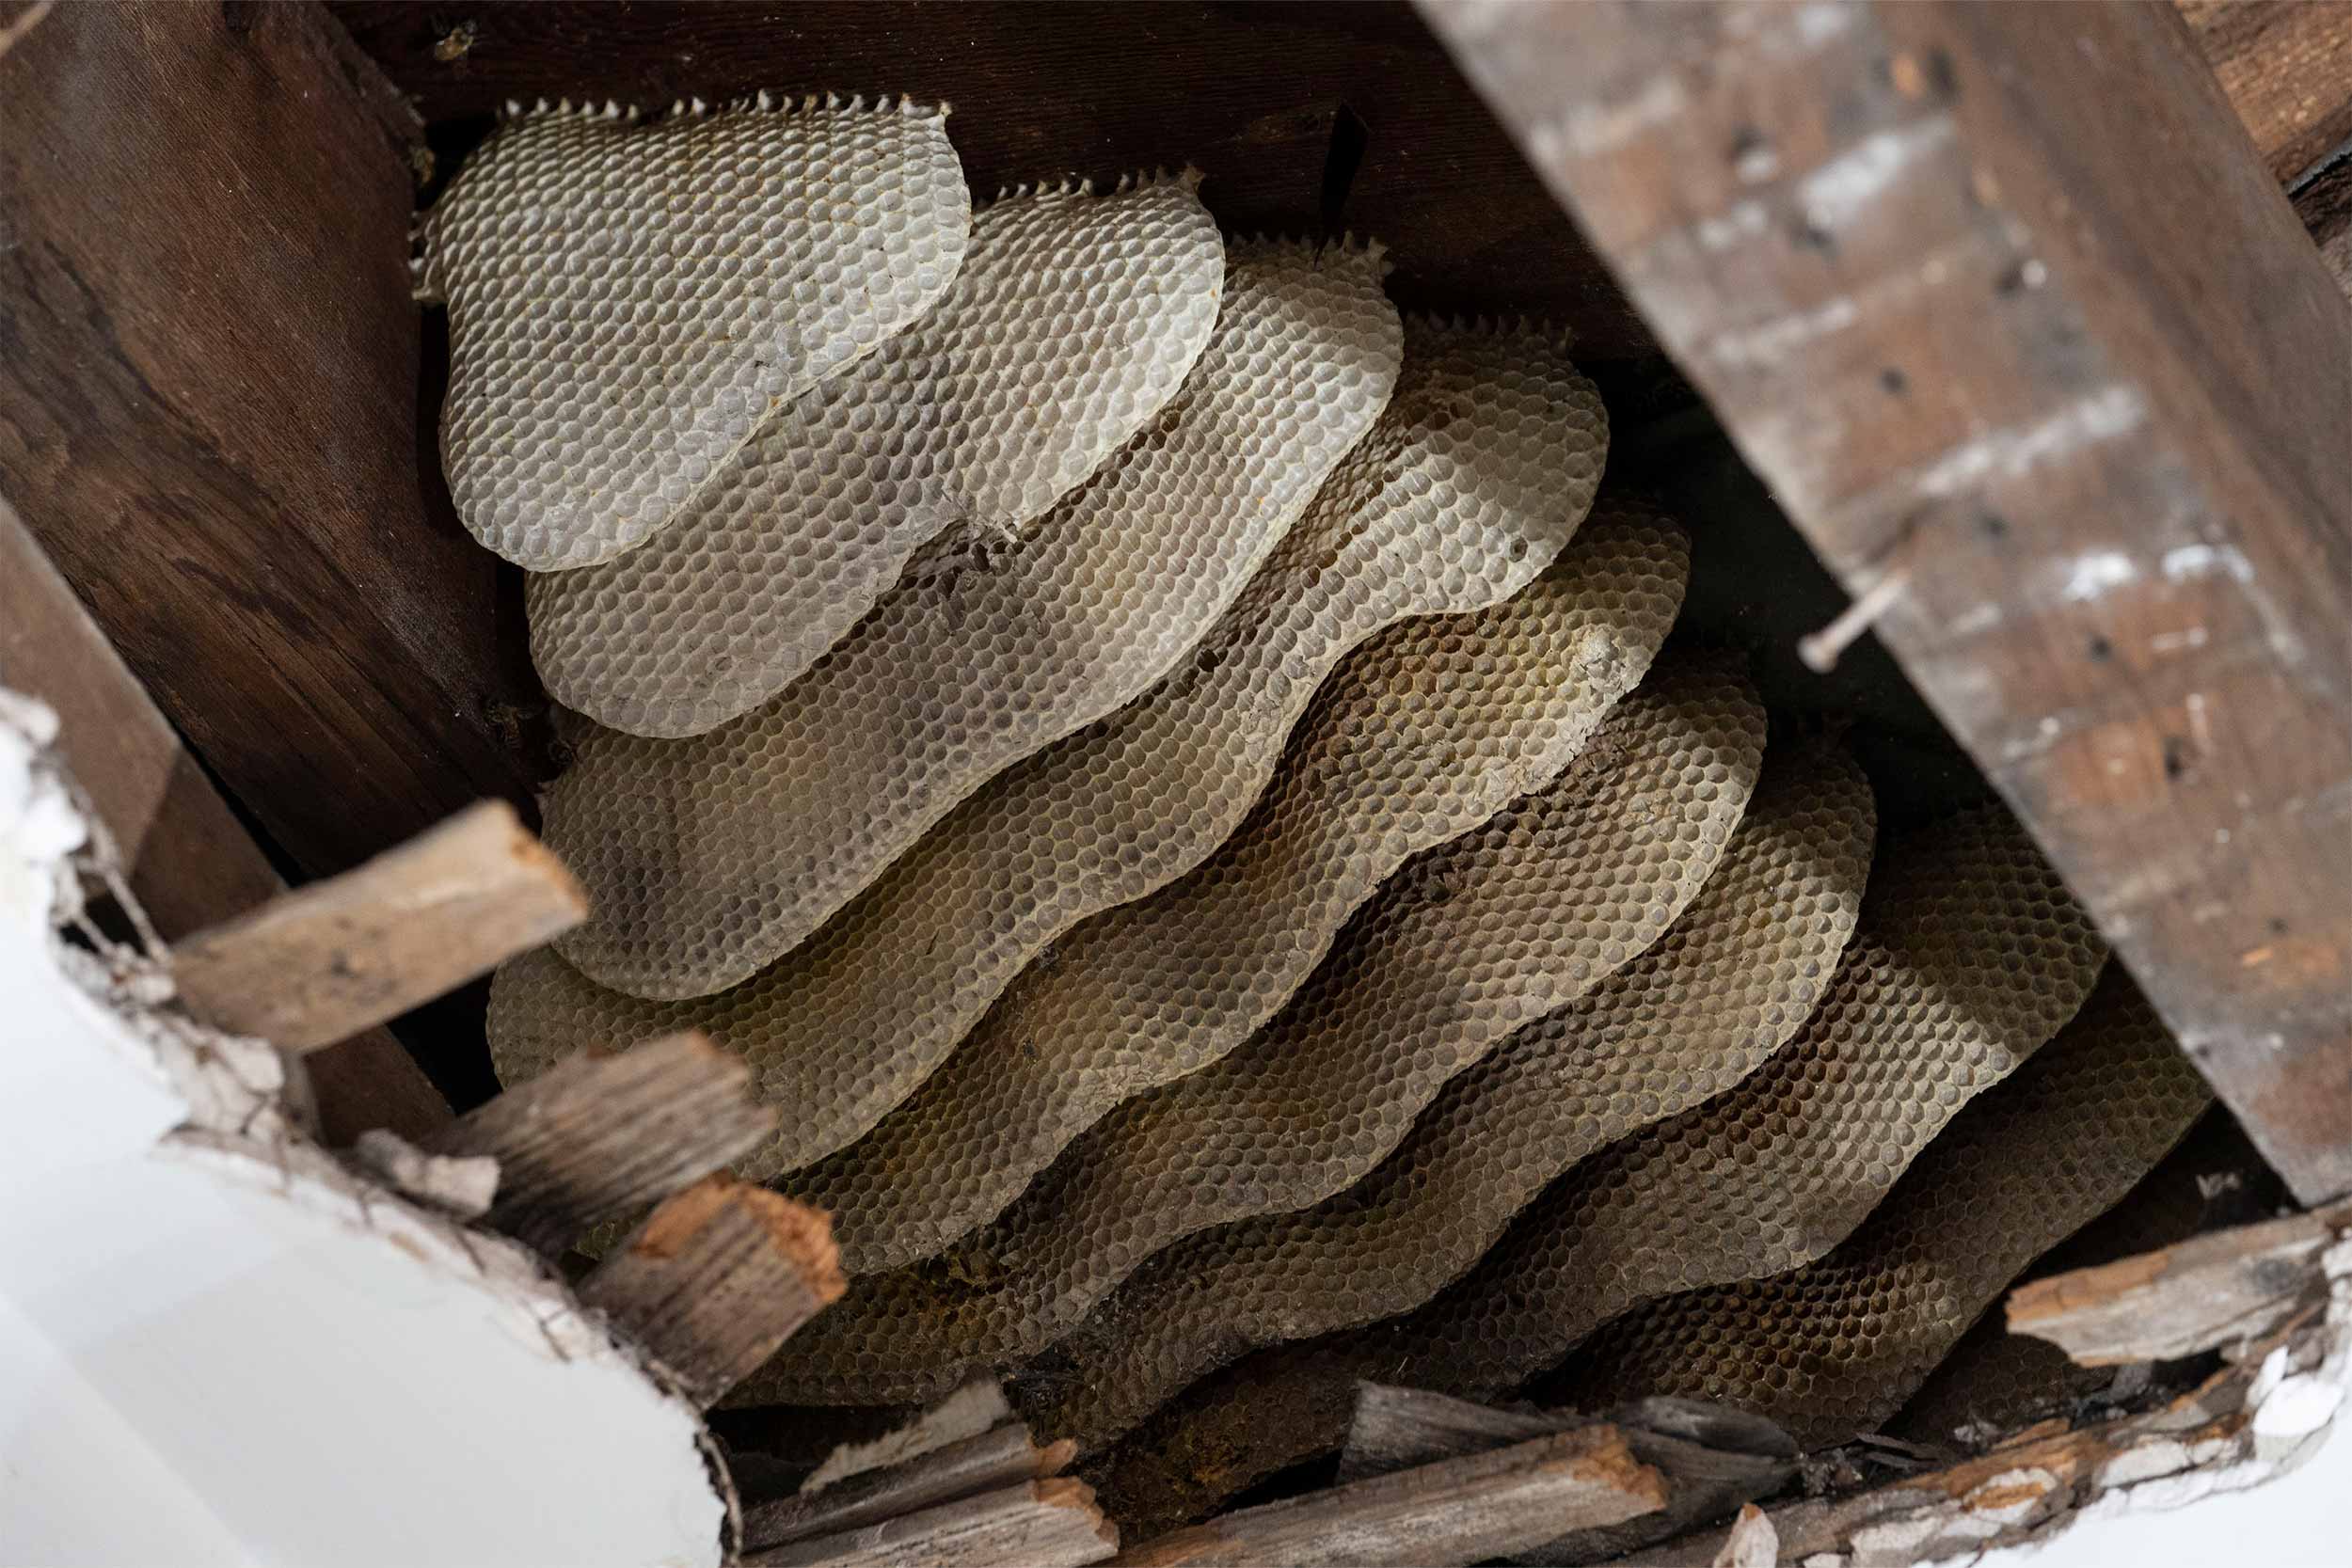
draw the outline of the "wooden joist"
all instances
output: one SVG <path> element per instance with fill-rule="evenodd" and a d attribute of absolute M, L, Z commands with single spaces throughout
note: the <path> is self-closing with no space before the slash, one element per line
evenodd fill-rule
<path fill-rule="evenodd" d="M 2352 8 L 2335 3 L 2281 3 L 2278 0 L 2175 0 L 2190 31 L 2273 174 L 2282 183 L 2291 185 L 2352 138 Z"/>
<path fill-rule="evenodd" d="M 771 1132 L 777 1112 L 752 1099 L 748 1066 L 695 1031 L 658 1037 L 625 1052 L 604 1054 L 583 1051 L 534 1079 L 509 1089 L 428 1140 L 429 1152 L 459 1156 L 489 1155 L 499 1160 L 501 1180 L 485 1222 L 548 1253 L 559 1252 L 595 1224 L 639 1212 L 751 1149 Z"/>
<path fill-rule="evenodd" d="M 2315 1203 L 2352 1190 L 2352 309 L 2172 10 L 2140 6 L 1979 6 L 1840 0 L 1804 6 L 1455 5 L 1431 0 L 1426 12 L 1827 565 L 1878 612 L 1877 630 L 2056 862 L 2201 1069 L 2299 1196 Z"/>
<path fill-rule="evenodd" d="M 743 1559 L 744 1568 L 1076 1568 L 1109 1558 L 1117 1548 L 1118 1531 L 1095 1505 L 1090 1488 L 1069 1476 L 1028 1481 L 902 1516 L 843 1535 L 832 1535 L 755 1553 Z"/>
<path fill-rule="evenodd" d="M 46 702 L 61 718 L 58 746 L 119 854 L 130 890 L 160 935 L 170 942 L 283 894 L 283 881 L 15 513 L 0 499 L 0 683 Z M 449 1106 L 405 1049 L 384 1029 L 369 1027 L 290 1068 L 307 1076 L 322 1135 L 329 1144 L 347 1145 L 367 1130 L 380 1128 L 414 1139 L 449 1122 Z"/>
<path fill-rule="evenodd" d="M 1075 1444 L 1067 1440 L 1041 1447 L 1025 1424 L 1009 1421 L 980 1434 L 932 1449 L 901 1465 L 859 1476 L 815 1493 L 775 1500 L 746 1510 L 743 1529 L 744 1549 L 760 1550 L 879 1525 L 890 1519 L 982 1494 L 1059 1475 L 1074 1458 Z"/>
<path fill-rule="evenodd" d="M 1662 1508 L 1666 1486 L 1659 1472 L 1636 1459 L 1624 1435 L 1605 1425 L 1589 1426 L 1379 1476 L 1240 1512 L 1167 1534 L 1120 1554 L 1120 1568 L 1277 1568 L 1332 1563 L 1405 1568 L 1446 1568 L 1534 1548 L 1571 1530 L 1607 1527 Z"/>
<path fill-rule="evenodd" d="M 255 911 L 172 944 L 173 975 L 181 1000 L 193 1016 L 223 1029 L 262 1037 L 289 1050 L 308 1050 L 333 1043 L 450 990 L 585 919 L 587 903 L 575 879 L 503 802 L 484 802 L 349 872 L 277 897 Z"/>
<path fill-rule="evenodd" d="M 761 1187 L 718 1173 L 666 1199 L 578 1286 L 582 1300 L 601 1309 L 663 1365 L 689 1396 L 708 1406 L 770 1357 L 797 1328 L 841 1295 L 846 1285 L 826 1215 Z"/>

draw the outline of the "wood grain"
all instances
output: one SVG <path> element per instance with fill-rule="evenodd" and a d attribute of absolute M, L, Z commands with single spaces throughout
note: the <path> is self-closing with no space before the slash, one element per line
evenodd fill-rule
<path fill-rule="evenodd" d="M 1538 312 L 1570 326 L 1594 358 L 1654 355 L 1654 346 L 1585 245 L 1402 0 L 1270 6 L 1136 0 L 1087 3 L 834 3 L 477 7 L 461 13 L 475 31 L 464 53 L 442 58 L 456 13 L 434 2 L 335 6 L 357 40 L 434 122 L 488 116 L 505 100 L 570 95 L 660 107 L 690 94 L 716 102 L 759 90 L 900 92 L 954 105 L 949 131 L 976 196 L 1073 172 L 1104 181 L 1140 168 L 1197 164 L 1208 176 L 1201 195 L 1231 232 L 1319 233 L 1328 226 L 1375 235 L 1392 245 L 1391 293 L 1406 306 Z M 1344 151 L 1361 130 L 1360 162 L 1343 186 L 1326 187 L 1336 140 Z"/>
<path fill-rule="evenodd" d="M 2115 1366 L 2188 1356 L 2227 1342 L 2273 1333 L 2296 1315 L 2312 1308 L 2326 1291 L 2320 1255 L 2352 1231 L 2352 1204 L 2196 1237 L 2157 1251 L 2035 1280 L 2011 1291 L 2006 1307 L 2009 1330 L 2055 1343 L 2080 1366 Z"/>
<path fill-rule="evenodd" d="M 129 888 L 161 936 L 171 941 L 284 893 L 284 883 L 12 510 L 0 499 L 0 684 L 38 697 L 60 715 L 62 752 L 123 861 Z M 381 1128 L 413 1139 L 448 1123 L 451 1110 L 411 1056 L 387 1031 L 373 1027 L 313 1053 L 294 1070 L 306 1072 L 323 1137 L 332 1145 L 350 1144 L 364 1132 Z"/>
<path fill-rule="evenodd" d="M 2332 0 L 2177 0 L 2182 15 L 2275 178 L 2292 183 L 2352 138 L 2352 8 Z"/>
<path fill-rule="evenodd" d="M 2195 1060 L 2301 1198 L 2315 1203 L 2352 1188 L 2352 471 L 2341 459 L 2352 415 L 2352 310 L 2169 8 L 1836 4 L 1808 7 L 1433 6 L 1432 13 L 1798 526 L 1852 595 L 1899 581 L 1878 632 L 2065 874 Z"/>
<path fill-rule="evenodd" d="M 1025 1483 L 909 1514 L 855 1531 L 793 1544 L 744 1557 L 744 1568 L 1076 1568 L 1106 1559 L 1117 1550 L 1118 1532 L 1095 1506 L 1091 1490 L 1073 1478 L 1057 1477 Z"/>
<path fill-rule="evenodd" d="M 501 1180 L 485 1222 L 550 1255 L 564 1249 L 591 1226 L 641 1212 L 749 1150 L 771 1133 L 777 1112 L 753 1099 L 748 1065 L 695 1031 L 650 1039 L 631 1050 L 611 1053 L 584 1050 L 534 1079 L 510 1088 L 428 1140 L 428 1152 L 458 1156 L 490 1155 L 500 1161 Z"/>
<path fill-rule="evenodd" d="M 251 911 L 172 944 L 172 968 L 181 1001 L 193 1015 L 217 1027 L 267 1039 L 286 1050 L 308 1050 L 343 1039 L 481 975 L 514 955 L 535 948 L 586 918 L 587 900 L 575 879 L 503 802 L 484 802 L 348 872 L 280 895 Z"/>
<path fill-rule="evenodd" d="M 1444 1568 L 1531 1549 L 1571 1530 L 1613 1525 L 1664 1506 L 1666 1486 L 1657 1471 L 1638 1462 L 1615 1429 L 1596 1425 L 1372 1478 L 1225 1515 L 1130 1548 L 1114 1560 L 1124 1568 L 1288 1568 L 1311 1564 L 1397 1565 L 1401 1568 Z"/>
<path fill-rule="evenodd" d="M 724 1174 L 713 1174 L 664 1201 L 577 1287 L 582 1300 L 607 1313 L 674 1376 L 683 1392 L 707 1407 L 772 1355 L 793 1332 L 841 1294 L 846 1285 L 827 1218 L 819 1212 Z"/>
<path fill-rule="evenodd" d="M 1074 1458 L 1075 1444 L 1066 1440 L 1040 1447 L 1025 1424 L 1010 1422 L 914 1457 L 902 1464 L 846 1480 L 814 1494 L 783 1498 L 745 1510 L 743 1549 L 755 1550 L 875 1525 L 901 1515 L 1023 1482 L 1057 1476 Z"/>
<path fill-rule="evenodd" d="M 485 796 L 529 808 L 528 771 L 493 720 L 534 689 L 500 642 L 493 561 L 452 524 L 431 523 L 420 489 L 417 319 L 405 266 L 411 198 L 408 112 L 327 16 L 306 5 L 56 6 L 0 57 L 0 468 L 9 499 L 164 713 L 292 861 L 310 875 L 333 874 Z"/>

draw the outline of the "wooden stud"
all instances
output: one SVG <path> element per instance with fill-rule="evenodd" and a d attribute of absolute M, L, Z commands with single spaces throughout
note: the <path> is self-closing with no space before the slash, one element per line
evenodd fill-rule
<path fill-rule="evenodd" d="M 39 698 L 59 714 L 61 752 L 120 856 L 130 890 L 160 935 L 171 941 L 284 893 L 285 884 L 14 512 L 0 499 L 0 683 Z M 450 1108 L 407 1051 L 385 1030 L 374 1027 L 290 1065 L 290 1078 L 307 1077 L 325 1141 L 344 1146 L 373 1128 L 414 1139 L 448 1123 Z"/>
<path fill-rule="evenodd" d="M 1075 1444 L 1068 1439 L 1040 1448 L 1025 1426 L 1015 1421 L 920 1455 L 906 1463 L 850 1480 L 810 1495 L 785 1498 L 748 1509 L 742 1526 L 744 1550 L 758 1550 L 882 1523 L 892 1518 L 1021 1483 L 1057 1476 L 1074 1459 Z"/>
<path fill-rule="evenodd" d="M 1804 7 L 1431 4 L 1427 13 L 1817 551 L 1855 596 L 1906 575 L 1875 629 L 2050 854 L 2198 1065 L 2300 1197 L 2316 1204 L 2352 1189 L 2352 311 L 2172 10 L 2142 6 L 1982 6 L 1836 0 Z"/>
<path fill-rule="evenodd" d="M 485 1222 L 554 1255 L 596 1224 L 638 1212 L 755 1148 L 773 1132 L 777 1112 L 751 1098 L 749 1067 L 697 1031 L 661 1037 L 618 1053 L 580 1053 L 529 1082 L 514 1086 L 430 1139 L 427 1151 L 447 1156 L 494 1156 L 501 1167 L 498 1194 Z"/>
<path fill-rule="evenodd" d="M 1095 1505 L 1091 1489 L 1071 1477 L 1057 1477 L 1027 1482 L 912 1513 L 852 1532 L 797 1543 L 743 1558 L 744 1568 L 1076 1568 L 1109 1558 L 1117 1549 L 1119 1532 Z"/>
<path fill-rule="evenodd" d="M 684 1393 L 708 1406 L 773 1354 L 789 1336 L 846 1289 L 828 1219 L 822 1212 L 723 1173 L 705 1178 L 663 1203 L 577 1287 L 583 1301 L 605 1311 L 675 1376 Z"/>
<path fill-rule="evenodd" d="M 2339 4 L 2280 4 L 2273 0 L 2176 0 L 2186 24 L 2275 178 L 2289 184 L 2352 138 L 2352 8 Z"/>
<path fill-rule="evenodd" d="M 1278 1568 L 1341 1562 L 1366 1568 L 1445 1568 L 1538 1547 L 1570 1530 L 1608 1527 L 1663 1507 L 1666 1485 L 1658 1472 L 1635 1459 L 1623 1435 L 1611 1427 L 1595 1425 L 1365 1480 L 1222 1516 L 1133 1547 L 1114 1560 L 1123 1568 Z"/>
<path fill-rule="evenodd" d="M 2352 1204 L 2200 1236 L 2153 1252 L 2030 1282 L 2010 1293 L 2007 1310 L 2009 1329 L 2055 1343 L 2081 1366 L 2114 1366 L 2186 1357 L 2228 1341 L 2274 1332 L 2325 1293 L 2320 1255 L 2352 1231 Z"/>
<path fill-rule="evenodd" d="M 574 879 L 519 821 L 510 805 L 485 801 L 350 872 L 282 895 L 252 912 L 173 944 L 173 973 L 181 1000 L 194 1017 L 230 1032 L 261 1037 L 289 1050 L 310 1050 L 349 1037 L 476 977 L 513 955 L 538 946 L 586 917 L 586 899 Z"/>

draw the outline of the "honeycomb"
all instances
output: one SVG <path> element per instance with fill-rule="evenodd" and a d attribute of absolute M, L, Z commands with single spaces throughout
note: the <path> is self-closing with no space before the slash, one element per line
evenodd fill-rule
<path fill-rule="evenodd" d="M 1876 1428 L 1899 1406 L 2028 1260 L 2121 1199 L 2180 1138 L 2210 1101 L 2205 1085 L 2119 965 L 2112 966 L 2077 1019 L 2013 1076 L 1971 1102 L 1930 1146 L 1859 1229 L 1831 1253 L 1788 1274 L 1671 1296 L 1621 1318 L 1589 1340 L 1548 1394 L 1585 1410 L 1659 1392 L 1720 1401 L 1772 1418 L 1805 1447 L 1832 1446 Z"/>
<path fill-rule="evenodd" d="M 1008 197 L 977 215 L 961 269 L 937 307 L 850 369 L 802 396 L 761 428 L 654 540 L 605 564 L 531 577 L 527 591 L 534 663 L 554 698 L 611 727 L 653 737 L 702 734 L 781 691 L 845 634 L 894 581 L 914 550 L 952 526 L 1007 534 L 1041 515 L 1164 406 L 1204 347 L 1216 320 L 1224 273 L 1222 242 L 1188 175 L 1096 197 L 1080 187 Z"/>
<path fill-rule="evenodd" d="M 1350 647 L 1404 615 L 1483 609 L 1517 592 L 1548 565 L 1586 514 L 1603 459 L 1606 425 L 1597 398 L 1554 340 L 1413 323 L 1396 395 L 1200 647 L 1151 693 L 1013 767 L 963 802 L 811 939 L 739 988 L 682 1005 L 650 1004 L 596 987 L 551 954 L 537 951 L 509 964 L 493 985 L 489 1034 L 495 1062 L 508 1083 L 534 1076 L 582 1038 L 634 1039 L 646 1031 L 698 1025 L 755 1064 L 763 1094 L 793 1110 L 774 1142 L 740 1168 L 757 1178 L 799 1167 L 860 1135 L 925 1080 L 1025 963 L 1083 917 L 1149 894 L 1191 868 L 1228 837 L 1261 792 L 1289 731 L 1325 674 Z"/>
<path fill-rule="evenodd" d="M 501 556 L 540 572 L 584 566 L 625 552 L 662 528 L 771 411 L 870 352 L 930 308 L 948 287 L 965 255 L 971 203 L 941 112 L 903 103 L 809 102 L 774 111 L 761 103 L 708 113 L 679 108 L 652 124 L 607 112 L 538 112 L 506 119 L 467 161 L 421 226 L 420 294 L 448 303 L 451 369 L 441 424 L 441 456 L 457 514 L 474 536 Z"/>
<path fill-rule="evenodd" d="M 1465 831 L 1568 764 L 1612 705 L 1637 682 L 1678 609 L 1687 561 L 1685 540 L 1674 524 L 1628 511 L 1593 523 L 1530 589 L 1486 612 L 1401 624 L 1359 647 L 1316 692 L 1267 790 L 1238 831 L 1200 867 L 1148 898 L 1106 911 L 1074 928 L 1017 980 L 936 1074 L 864 1140 L 782 1183 L 787 1191 L 829 1211 L 847 1271 L 867 1274 L 929 1256 L 993 1217 L 1073 1138 L 1121 1100 L 1206 1065 L 1246 1040 L 1308 976 L 1349 915 L 1412 852 Z"/>
<path fill-rule="evenodd" d="M 1842 1242 L 1959 1106 L 2028 1058 L 2081 1007 L 2106 954 L 2090 925 L 2010 817 L 1984 808 L 1934 826 L 1882 852 L 1858 927 L 1820 1005 L 1789 1044 L 1731 1089 L 1620 1142 L 1578 1166 L 1530 1205 L 1472 1270 L 1413 1313 L 1379 1324 L 1259 1352 L 1182 1395 L 1119 1444 L 1096 1471 L 1137 1518 L 1185 1518 L 1273 1470 L 1337 1445 L 1344 1433 L 1347 1386 L 1365 1376 L 1470 1395 L 1495 1395 L 1540 1370 L 1615 1314 L 1663 1294 L 1795 1269 Z M 1194 1461 L 1215 1479 L 1187 1474 Z"/>
<path fill-rule="evenodd" d="M 776 698 L 701 737 L 661 741 L 585 726 L 575 765 L 555 784 L 545 805 L 546 840 L 586 886 L 594 914 L 555 944 L 582 973 L 611 988 L 664 1000 L 703 995 L 738 984 L 807 937 L 937 820 L 995 772 L 1139 695 L 1198 641 L 1386 404 L 1399 366 L 1402 330 L 1371 251 L 1261 244 L 1232 249 L 1216 330 L 1178 396 L 1088 483 L 1017 540 L 952 532 L 926 546 L 857 629 Z"/>
<path fill-rule="evenodd" d="M 1029 1355 L 1071 1326 L 1156 1250 L 1216 1224 L 1305 1206 L 1362 1178 L 1392 1148 L 1440 1087 L 1522 1025 L 1583 995 L 1658 940 L 1719 862 L 1754 786 L 1765 736 L 1765 713 L 1744 677 L 1720 657 L 1681 657 L 1613 712 L 1585 752 L 1554 781 L 1410 863 L 1351 921 L 1327 958 L 1270 1024 L 1221 1060 L 1120 1106 L 1080 1139 L 995 1223 L 924 1267 L 863 1278 L 771 1369 L 791 1398 L 844 1403 L 931 1396 L 977 1370 Z"/>
<path fill-rule="evenodd" d="M 1770 759 L 1731 845 L 1698 895 L 1661 940 L 1602 988 L 1526 1027 L 1448 1085 L 1403 1142 L 1367 1179 L 1307 1210 L 1255 1218 L 1202 1233 L 1156 1255 L 1033 1370 L 1023 1396 L 1035 1426 L 1096 1449 L 1191 1381 L 1255 1346 L 1337 1330 L 1411 1309 L 1470 1266 L 1542 1185 L 1588 1153 L 1735 1084 L 1788 1040 L 1812 1011 L 1855 924 L 1876 825 L 1871 788 L 1845 753 L 1806 747 Z"/>

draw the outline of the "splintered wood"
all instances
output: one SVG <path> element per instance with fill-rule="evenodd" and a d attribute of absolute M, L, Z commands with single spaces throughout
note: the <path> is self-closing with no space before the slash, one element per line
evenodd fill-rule
<path fill-rule="evenodd" d="M 777 1112 L 753 1101 L 748 1066 L 695 1031 L 660 1037 L 617 1054 L 580 1053 L 531 1082 L 511 1088 L 430 1140 L 429 1152 L 449 1155 L 492 1155 L 501 1165 L 501 1188 L 485 1221 L 545 1252 L 557 1252 L 593 1225 L 636 1212 L 753 1148 L 771 1132 Z"/>
<path fill-rule="evenodd" d="M 744 1521 L 744 1547 L 759 1550 L 873 1525 L 966 1497 L 1058 1475 L 1074 1456 L 1075 1445 L 1066 1440 L 1040 1448 L 1025 1424 L 1011 1423 L 940 1447 L 896 1466 L 856 1477 L 817 1493 L 777 1500 L 748 1510 Z"/>
<path fill-rule="evenodd" d="M 1425 1568 L 1471 1563 L 1537 1546 L 1569 1529 L 1609 1526 L 1664 1506 L 1665 1482 L 1656 1470 L 1639 1462 L 1616 1429 L 1596 1425 L 1366 1480 L 1241 1512 L 1168 1534 L 1123 1553 L 1115 1561 L 1123 1568 L 1276 1568 L 1335 1563 Z"/>
<path fill-rule="evenodd" d="M 760 1187 L 715 1174 L 662 1203 L 627 1241 L 579 1285 L 582 1300 L 606 1311 L 674 1375 L 687 1395 L 707 1406 L 770 1357 L 794 1330 L 840 1295 L 845 1283 L 825 1215 Z"/>
<path fill-rule="evenodd" d="M 222 1030 L 263 1037 L 285 1049 L 307 1050 L 330 1044 L 426 1002 L 578 924 L 588 911 L 579 885 L 503 802 L 483 802 L 351 871 L 281 896 L 243 916 L 173 944 L 173 974 L 181 999 L 193 1016 Z"/>

